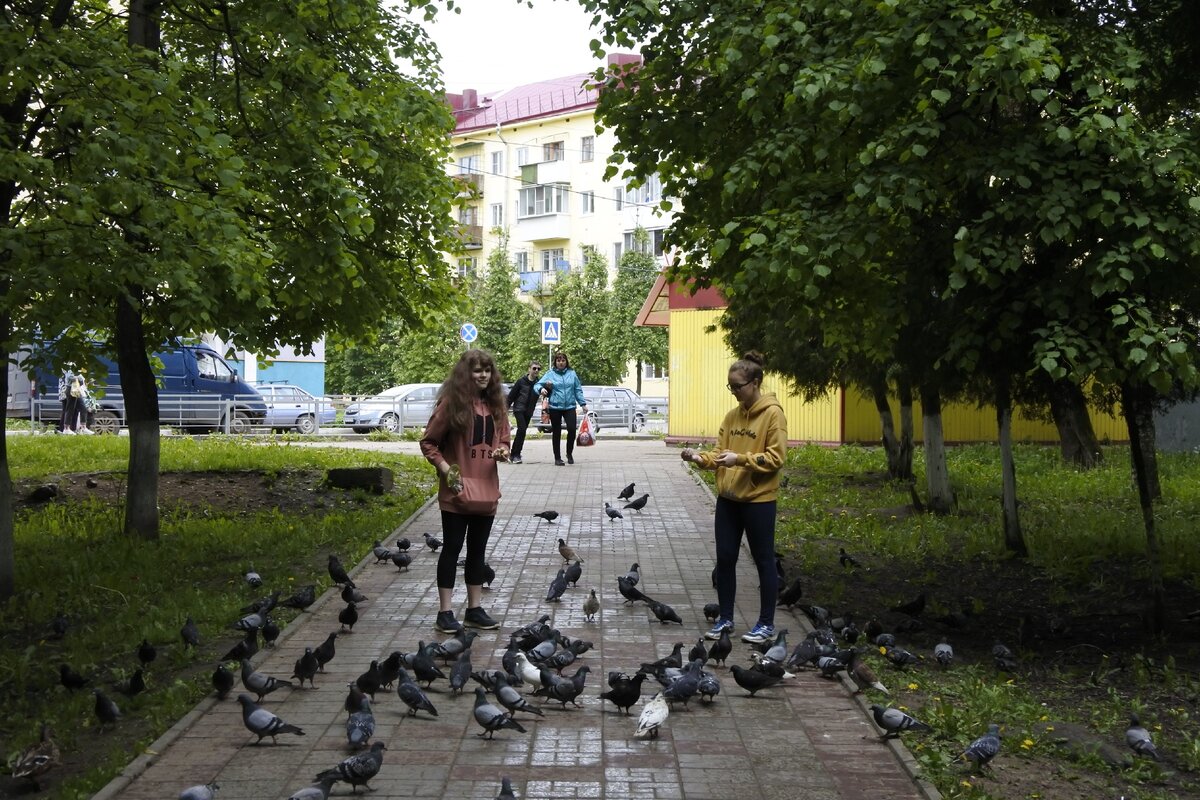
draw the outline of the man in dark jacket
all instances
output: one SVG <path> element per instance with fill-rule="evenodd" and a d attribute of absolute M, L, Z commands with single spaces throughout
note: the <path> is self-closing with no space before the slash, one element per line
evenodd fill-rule
<path fill-rule="evenodd" d="M 536 409 L 538 397 L 533 391 L 533 385 L 540 377 L 541 367 L 537 361 L 532 361 L 529 367 L 528 373 L 512 384 L 507 399 L 508 404 L 514 413 L 516 420 L 516 432 L 511 449 L 510 462 L 516 464 L 522 463 L 522 451 L 527 428 Z"/>

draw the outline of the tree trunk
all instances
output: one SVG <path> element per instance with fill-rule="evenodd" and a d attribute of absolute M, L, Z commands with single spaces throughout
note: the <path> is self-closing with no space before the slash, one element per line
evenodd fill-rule
<path fill-rule="evenodd" d="M 0 428 L 0 602 L 6 601 L 15 594 L 14 491 L 10 473 L 5 430 Z M 6 368 L 0 378 L 0 395 L 7 398 L 9 390 L 7 362 L 9 355 L 7 350 L 0 348 L 0 361 L 4 361 Z M 10 334 L 10 318 L 3 314 L 0 318 L 0 337 L 8 341 Z M 7 413 L 0 425 L 6 427 Z"/>
<path fill-rule="evenodd" d="M 1150 572 L 1151 585 L 1150 590 L 1152 606 L 1150 617 L 1150 628 L 1156 635 L 1165 631 L 1165 602 L 1160 547 L 1156 532 L 1153 511 L 1153 497 L 1149 480 L 1151 467 L 1150 462 L 1154 459 L 1153 430 L 1150 431 L 1148 451 L 1146 434 L 1142 429 L 1143 420 L 1151 418 L 1152 405 L 1144 391 L 1126 384 L 1122 386 L 1122 404 L 1129 435 L 1131 456 L 1146 536 L 1146 554 Z"/>
<path fill-rule="evenodd" d="M 953 493 L 949 480 L 942 426 L 940 394 L 937 390 L 923 386 L 920 391 L 924 434 L 924 447 L 926 466 L 927 489 L 929 494 L 928 509 L 938 514 L 948 514 L 954 503 Z"/>
<path fill-rule="evenodd" d="M 1011 424 L 1012 418 L 1011 396 L 1007 379 L 997 389 L 995 399 L 1002 466 L 1002 506 L 1003 530 L 1005 546 L 1008 551 L 1023 558 L 1029 554 L 1024 540 L 1018 513 L 1015 461 L 1013 456 Z"/>
<path fill-rule="evenodd" d="M 127 287 L 128 293 L 118 300 L 116 318 L 116 346 L 130 445 L 124 528 L 125 534 L 151 540 L 157 539 L 159 531 L 158 496 L 158 482 L 160 461 L 159 414 L 157 385 L 148 357 L 139 303 L 140 294 L 135 287 Z"/>
<path fill-rule="evenodd" d="M 888 388 L 885 376 L 882 373 L 871 379 L 869 390 L 874 402 L 880 419 L 882 434 L 882 445 L 885 451 L 888 479 L 912 482 L 911 457 L 911 438 L 908 443 L 907 454 L 900 438 L 896 435 L 893 415 L 890 405 Z"/>
<path fill-rule="evenodd" d="M 1140 446 L 1144 461 L 1146 482 L 1152 500 L 1161 500 L 1161 487 L 1157 465 L 1156 432 L 1154 417 L 1153 394 L 1142 391 L 1132 411 L 1137 414 L 1137 434 L 1140 439 Z M 1133 433 L 1131 428 L 1130 432 L 1131 438 Z"/>
<path fill-rule="evenodd" d="M 643 375 L 643 363 L 640 359 L 635 362 L 636 366 L 635 368 L 636 372 L 636 393 L 641 396 L 643 387 L 642 383 Z"/>
<path fill-rule="evenodd" d="M 1068 463 L 1087 469 L 1097 466 L 1102 460 L 1102 454 L 1088 412 L 1086 399 L 1079 385 L 1069 381 L 1061 380 L 1055 382 L 1050 389 L 1050 405 L 1053 418 L 1059 434 L 1062 457 Z"/>
<path fill-rule="evenodd" d="M 903 469 L 910 482 L 914 479 L 912 464 L 915 434 L 914 430 L 913 395 L 911 382 L 902 375 L 897 380 L 897 394 L 899 403 L 900 421 L 900 454 L 903 460 Z"/>

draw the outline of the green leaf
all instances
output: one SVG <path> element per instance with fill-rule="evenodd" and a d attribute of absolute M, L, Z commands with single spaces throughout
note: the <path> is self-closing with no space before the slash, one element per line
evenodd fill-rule
<path fill-rule="evenodd" d="M 763 234 L 759 232 L 753 232 L 748 238 L 749 245 L 757 247 L 767 244 L 767 237 Z"/>
<path fill-rule="evenodd" d="M 930 96 L 934 99 L 943 104 L 947 103 L 951 97 L 951 93 L 944 89 L 935 89 L 930 92 Z"/>

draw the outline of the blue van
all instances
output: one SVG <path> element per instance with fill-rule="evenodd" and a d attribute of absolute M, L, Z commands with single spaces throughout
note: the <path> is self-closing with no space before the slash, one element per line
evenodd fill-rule
<path fill-rule="evenodd" d="M 252 428 L 263 424 L 267 411 L 266 403 L 260 393 L 241 378 L 214 349 L 204 344 L 177 344 L 167 346 L 153 355 L 162 363 L 156 374 L 159 385 L 159 414 L 162 424 L 189 430 L 228 430 L 233 433 L 248 433 Z M 124 426 L 125 412 L 118 365 L 108 357 L 98 356 L 96 360 L 108 370 L 102 385 L 96 380 L 89 386 L 100 407 L 94 413 L 92 428 L 99 433 L 115 433 Z M 31 417 L 36 421 L 49 422 L 58 420 L 61 408 L 58 398 L 58 376 L 39 369 L 31 377 Z"/>

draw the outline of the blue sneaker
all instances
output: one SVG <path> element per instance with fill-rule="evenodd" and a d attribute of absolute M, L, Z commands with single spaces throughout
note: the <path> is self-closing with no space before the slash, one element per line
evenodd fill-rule
<path fill-rule="evenodd" d="M 742 641 L 754 644 L 762 643 L 775 638 L 776 632 L 773 625 L 758 623 L 747 633 L 742 636 Z"/>
<path fill-rule="evenodd" d="M 733 621 L 726 619 L 719 619 L 712 628 L 705 634 L 705 638 L 712 640 L 719 640 L 724 632 L 732 633 L 734 629 Z"/>

